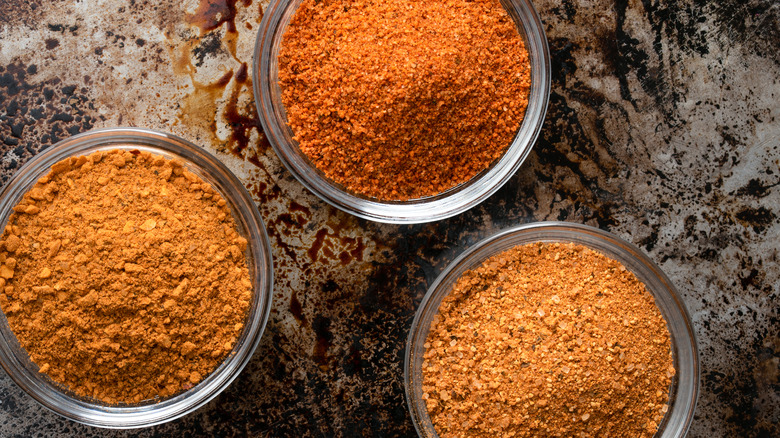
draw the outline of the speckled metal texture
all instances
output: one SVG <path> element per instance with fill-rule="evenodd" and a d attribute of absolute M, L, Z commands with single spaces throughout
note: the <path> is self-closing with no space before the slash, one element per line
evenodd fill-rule
<path fill-rule="evenodd" d="M 312 196 L 283 168 L 261 133 L 251 95 L 251 50 L 265 3 L 252 0 L 122 1 L 80 1 L 0 0 L 0 177 L 3 182 L 31 156 L 68 135 L 96 127 L 132 125 L 169 131 L 199 144 L 228 164 L 254 196 L 272 241 L 276 280 L 275 303 L 265 336 L 251 363 L 233 385 L 207 406 L 173 423 L 131 433 L 94 429 L 69 422 L 41 408 L 4 374 L 0 375 L 0 436 L 414 436 L 402 389 L 402 354 L 414 311 L 431 281 L 465 247 L 506 226 L 540 220 L 563 220 L 599 226 L 639 246 L 664 269 L 682 293 L 694 323 L 701 350 L 701 397 L 689 437 L 780 437 L 780 265 L 780 4 L 773 0 L 535 1 L 551 44 L 553 83 L 550 105 L 542 135 L 524 166 L 505 187 L 477 208 L 448 220 L 417 226 L 379 225 L 345 215 Z"/>

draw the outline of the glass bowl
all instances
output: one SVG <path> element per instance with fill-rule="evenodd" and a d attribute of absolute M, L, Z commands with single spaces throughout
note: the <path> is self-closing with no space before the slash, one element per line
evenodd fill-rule
<path fill-rule="evenodd" d="M 287 123 L 287 116 L 281 100 L 277 61 L 283 35 L 294 13 L 303 0 L 281 0 L 270 4 L 266 10 L 258 33 L 253 60 L 253 83 L 255 102 L 266 137 L 285 166 L 304 186 L 328 203 L 353 215 L 378 222 L 393 223 L 421 223 L 439 220 L 456 215 L 479 204 L 501 187 L 517 170 L 529 153 L 541 129 L 545 116 L 550 90 L 550 54 L 543 26 L 530 0 L 505 0 L 500 1 L 515 22 L 529 54 L 531 77 L 529 101 L 523 121 L 514 139 L 502 156 L 488 168 L 468 181 L 434 196 L 404 201 L 382 201 L 355 194 L 324 176 L 300 150 Z"/>
<path fill-rule="evenodd" d="M 633 245 L 611 234 L 589 226 L 559 222 L 543 222 L 519 226 L 501 232 L 478 243 L 467 250 L 450 264 L 433 283 L 424 297 L 415 315 L 406 346 L 404 368 L 404 378 L 406 398 L 416 430 L 421 437 L 437 437 L 422 395 L 422 369 L 424 346 L 433 319 L 444 297 L 448 294 L 459 277 L 466 271 L 477 267 L 486 259 L 493 255 L 519 245 L 537 242 L 556 242 L 581 244 L 621 263 L 637 277 L 651 294 L 665 321 L 671 336 L 673 363 L 677 374 L 672 380 L 669 400 L 670 406 L 655 435 L 656 438 L 684 437 L 693 418 L 699 387 L 699 363 L 696 340 L 690 318 L 679 294 L 671 282 L 658 266 Z"/>
<path fill-rule="evenodd" d="M 32 158 L 14 175 L 0 193 L 0 229 L 4 229 L 13 208 L 38 179 L 47 174 L 53 164 L 67 157 L 89 154 L 98 150 L 120 149 L 146 151 L 169 158 L 177 158 L 189 170 L 210 184 L 226 200 L 232 211 L 239 234 L 248 240 L 246 257 L 254 293 L 244 328 L 227 358 L 209 375 L 194 387 L 169 398 L 125 405 L 111 405 L 75 395 L 39 372 L 15 337 L 4 314 L 0 313 L 0 364 L 19 386 L 44 406 L 65 417 L 84 424 L 109 428 L 139 428 L 167 422 L 193 411 L 214 398 L 234 380 L 249 361 L 259 342 L 269 316 L 272 298 L 272 261 L 268 239 L 257 208 L 239 180 L 218 160 L 195 145 L 175 136 L 144 129 L 130 128 L 96 130 L 80 134 L 62 141 Z"/>

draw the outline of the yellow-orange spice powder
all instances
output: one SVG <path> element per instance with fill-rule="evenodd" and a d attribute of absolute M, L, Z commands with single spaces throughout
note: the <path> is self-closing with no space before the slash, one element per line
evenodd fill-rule
<path fill-rule="evenodd" d="M 666 412 L 671 381 L 675 373 L 671 353 L 670 335 L 652 297 L 638 279 L 620 263 L 590 249 L 574 244 L 536 243 L 516 247 L 489 258 L 478 268 L 465 272 L 442 302 L 425 343 L 423 370 L 423 397 L 436 430 L 441 437 L 539 437 L 652 437 Z"/>
<path fill-rule="evenodd" d="M 405 200 L 435 195 L 467 181 L 488 167 L 504 153 L 518 131 L 528 103 L 530 83 L 530 66 L 527 51 L 513 21 L 498 0 L 303 0 L 283 36 L 279 57 L 279 79 L 289 124 L 302 152 L 329 178 L 356 193 L 383 200 Z"/>
<path fill-rule="evenodd" d="M 237 233 L 235 222 L 225 200 L 207 183 L 175 161 L 145 152 L 115 150 L 70 158 L 57 163 L 24 196 L 16 206 L 0 239 L 0 304 L 17 339 L 43 373 L 76 394 L 110 403 L 130 403 L 171 396 L 195 385 L 215 369 L 230 352 L 242 330 L 253 293 L 245 255 L 247 241 Z"/>

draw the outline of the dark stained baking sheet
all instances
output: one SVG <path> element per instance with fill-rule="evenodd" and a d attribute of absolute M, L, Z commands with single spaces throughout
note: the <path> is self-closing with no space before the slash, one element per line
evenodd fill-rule
<path fill-rule="evenodd" d="M 541 0 L 535 2 L 547 30 L 553 60 L 551 101 L 543 132 L 531 155 L 511 181 L 483 204 L 462 215 L 433 224 L 406 226 L 374 224 L 337 211 L 307 192 L 283 167 L 261 133 L 252 98 L 251 55 L 265 3 L 251 0 L 123 1 L 84 1 L 0 0 L 0 182 L 4 183 L 30 157 L 68 135 L 99 127 L 138 126 L 168 131 L 197 143 L 221 159 L 236 173 L 255 198 L 272 242 L 276 276 L 274 308 L 263 340 L 251 363 L 231 386 L 207 406 L 180 420 L 133 434 L 143 436 L 414 436 L 403 394 L 402 359 L 405 340 L 417 305 L 434 277 L 464 248 L 506 226 L 540 220 L 562 220 L 593 225 L 614 233 L 641 247 L 662 267 L 683 294 L 699 339 L 702 366 L 701 395 L 690 437 L 780 436 L 780 320 L 780 265 L 780 8 L 774 0 L 753 0 L 637 2 Z M 0 436 L 125 436 L 122 432 L 93 429 L 73 423 L 43 409 L 0 372 Z"/>

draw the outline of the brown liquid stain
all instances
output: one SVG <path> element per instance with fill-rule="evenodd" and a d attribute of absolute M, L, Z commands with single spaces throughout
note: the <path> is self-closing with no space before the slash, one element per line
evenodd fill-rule
<path fill-rule="evenodd" d="M 262 163 L 260 161 L 257 155 L 252 155 L 248 157 L 247 156 L 247 161 L 250 161 L 249 162 L 257 167 L 262 168 L 264 167 Z M 258 151 L 262 153 L 261 148 L 259 146 Z M 267 140 L 264 140 L 263 143 L 267 143 Z M 265 135 L 263 133 L 263 139 L 265 139 Z M 263 148 L 271 145 L 269 143 L 268 146 L 263 146 Z"/>
<path fill-rule="evenodd" d="M 289 209 L 290 212 L 301 212 L 308 217 L 310 217 L 311 213 L 310 209 L 309 208 L 302 205 L 293 200 L 290 204 Z"/>
<path fill-rule="evenodd" d="M 311 213 L 308 208 L 300 205 L 294 201 L 290 200 L 290 205 L 287 210 L 277 215 L 264 215 L 264 220 L 266 224 L 266 228 L 269 238 L 275 242 L 275 248 L 280 249 L 294 264 L 299 265 L 298 254 L 295 249 L 286 243 L 286 238 L 292 237 L 297 234 L 302 234 L 305 226 L 311 221 Z M 253 195 L 259 206 L 269 205 L 274 201 L 279 200 L 283 195 L 280 189 L 276 184 L 270 187 L 266 182 L 260 181 L 254 181 L 252 186 L 247 188 Z"/>
<path fill-rule="evenodd" d="M 248 67 L 246 62 L 243 62 L 236 73 L 235 78 L 236 76 L 236 82 L 241 83 L 246 83 L 248 79 Z"/>
<path fill-rule="evenodd" d="M 334 260 L 339 260 L 343 266 L 350 263 L 354 260 L 363 261 L 363 252 L 367 248 L 362 238 L 354 238 L 342 235 L 343 226 L 335 224 L 329 224 L 333 231 L 329 231 L 328 228 L 323 228 L 317 231 L 314 242 L 311 245 L 307 252 L 312 262 L 317 262 L 323 255 L 325 259 Z"/>
<path fill-rule="evenodd" d="M 222 42 L 227 48 L 230 55 L 238 62 L 243 62 L 237 57 L 237 53 L 238 33 L 236 32 L 226 32 L 222 38 Z"/>
<path fill-rule="evenodd" d="M 302 326 L 305 326 L 307 323 L 305 316 L 303 314 L 303 309 L 301 304 L 297 297 L 297 293 L 293 290 L 290 301 L 290 306 L 289 306 L 291 314 L 295 317 L 296 320 L 300 322 Z"/>
<path fill-rule="evenodd" d="M 210 89 L 212 88 L 216 90 L 224 89 L 230 81 L 233 76 L 233 71 L 231 70 L 227 72 L 215 82 L 206 86 Z"/>
<path fill-rule="evenodd" d="M 236 0 L 203 0 L 199 5 L 195 13 L 187 17 L 188 22 L 199 27 L 202 35 L 216 29 L 225 23 L 228 32 L 235 33 L 236 29 L 235 19 L 236 17 Z M 242 0 L 243 7 L 251 6 L 252 0 Z"/>
<path fill-rule="evenodd" d="M 180 121 L 189 125 L 198 125 L 211 134 L 211 142 L 216 149 L 229 152 L 261 168 L 264 167 L 258 157 L 269 149 L 270 145 L 264 133 L 252 98 L 245 98 L 253 95 L 251 78 L 248 73 L 248 65 L 237 57 L 237 44 L 239 35 L 236 29 L 237 3 L 249 8 L 253 0 L 202 0 L 195 13 L 186 17 L 189 23 L 199 28 L 201 38 L 225 24 L 225 31 L 220 41 L 233 59 L 241 64 L 236 71 L 230 70 L 215 82 L 206 84 L 195 81 L 196 69 L 191 60 L 191 52 L 200 42 L 199 38 L 181 48 L 180 56 L 176 57 L 174 68 L 176 74 L 189 76 L 195 89 L 185 97 L 181 105 Z M 218 120 L 223 120 L 228 132 L 226 140 L 220 140 L 218 133 Z M 254 135 L 257 139 L 257 146 L 253 153 L 246 153 Z M 262 20 L 262 5 L 258 4 L 258 20 Z"/>
<path fill-rule="evenodd" d="M 250 144 L 252 131 L 256 130 L 259 135 L 256 153 L 251 156 L 256 162 L 250 158 L 250 162 L 261 168 L 261 163 L 257 160 L 257 156 L 264 153 L 271 147 L 263 130 L 253 100 L 248 100 L 246 104 L 239 106 L 239 96 L 244 89 L 252 91 L 252 82 L 248 75 L 248 68 L 246 63 L 242 63 L 235 75 L 236 84 L 227 102 L 223 115 L 231 132 L 228 139 L 230 150 L 233 154 L 242 158 L 246 158 L 244 152 Z"/>
<path fill-rule="evenodd" d="M 315 236 L 315 240 L 307 252 L 310 258 L 313 262 L 317 261 L 320 250 L 325 243 L 325 239 L 328 235 L 327 229 L 320 229 Z"/>

